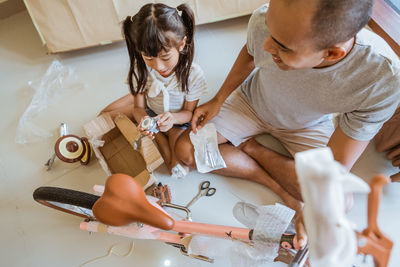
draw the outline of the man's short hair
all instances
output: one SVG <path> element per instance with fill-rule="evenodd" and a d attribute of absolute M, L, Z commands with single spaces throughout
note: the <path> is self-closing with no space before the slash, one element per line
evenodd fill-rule
<path fill-rule="evenodd" d="M 369 21 L 373 7 L 373 0 L 316 0 L 316 7 L 314 15 L 311 22 L 311 35 L 316 47 L 316 49 L 321 50 L 329 48 L 339 43 L 349 40 L 359 32 Z"/>

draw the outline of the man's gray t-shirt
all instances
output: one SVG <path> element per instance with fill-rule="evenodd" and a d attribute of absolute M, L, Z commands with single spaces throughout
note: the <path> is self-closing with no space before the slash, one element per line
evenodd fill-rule
<path fill-rule="evenodd" d="M 331 119 L 333 113 L 340 113 L 339 125 L 343 132 L 350 137 L 357 140 L 370 140 L 379 130 L 384 122 L 389 119 L 394 112 L 400 100 L 400 66 L 398 58 L 386 43 L 377 35 L 365 29 L 357 34 L 354 47 L 344 59 L 334 65 L 325 68 L 282 71 L 273 61 L 271 55 L 263 49 L 263 42 L 269 34 L 264 18 L 269 5 L 265 5 L 255 11 L 251 17 L 248 26 L 247 47 L 249 54 L 253 56 L 256 68 L 240 88 L 255 111 L 264 121 L 276 127 L 286 129 L 301 129 L 327 122 Z"/>

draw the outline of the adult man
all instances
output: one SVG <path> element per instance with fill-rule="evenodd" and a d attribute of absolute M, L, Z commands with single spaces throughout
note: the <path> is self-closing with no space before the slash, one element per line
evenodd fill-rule
<path fill-rule="evenodd" d="M 249 22 L 247 41 L 219 92 L 212 100 L 196 109 L 192 121 L 193 133 L 210 120 L 216 124 L 221 153 L 228 166 L 216 173 L 252 180 L 269 187 L 281 197 L 289 207 L 296 209 L 297 213 L 296 230 L 300 238 L 299 243 L 305 245 L 306 237 L 301 218 L 301 197 L 292 159 L 279 154 L 257 143 L 252 137 L 262 133 L 268 133 L 277 138 L 288 150 L 291 154 L 304 150 L 328 145 L 332 149 L 335 159 L 350 169 L 369 142 L 386 120 L 392 115 L 398 104 L 400 83 L 398 59 L 383 40 L 363 28 L 369 20 L 373 4 L 373 0 L 312 0 L 271 0 L 269 6 L 265 5 L 254 12 Z M 181 151 L 193 150 L 187 134 L 178 141 L 177 146 L 186 146 Z M 189 153 L 177 155 L 187 165 L 195 166 L 193 155 Z M 332 120 L 332 113 L 340 113 L 338 127 L 334 127 Z M 229 140 L 233 145 L 227 144 Z"/>

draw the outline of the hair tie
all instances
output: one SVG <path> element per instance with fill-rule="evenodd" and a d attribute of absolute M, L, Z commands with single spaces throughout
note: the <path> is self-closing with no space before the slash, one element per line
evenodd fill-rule
<path fill-rule="evenodd" d="M 130 20 L 133 24 L 133 16 L 130 16 Z"/>
<path fill-rule="evenodd" d="M 178 10 L 176 7 L 176 11 L 180 17 L 181 15 L 182 17 L 182 10 Z"/>

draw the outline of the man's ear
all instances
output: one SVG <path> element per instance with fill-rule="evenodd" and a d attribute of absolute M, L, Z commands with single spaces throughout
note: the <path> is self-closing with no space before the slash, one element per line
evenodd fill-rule
<path fill-rule="evenodd" d="M 182 52 L 186 44 L 187 37 L 185 36 L 182 41 L 179 47 L 178 51 L 181 52 Z"/>
<path fill-rule="evenodd" d="M 324 59 L 327 61 L 337 61 L 343 58 L 346 54 L 346 50 L 344 47 L 340 46 L 333 46 L 335 47 L 328 48 L 325 52 Z"/>

